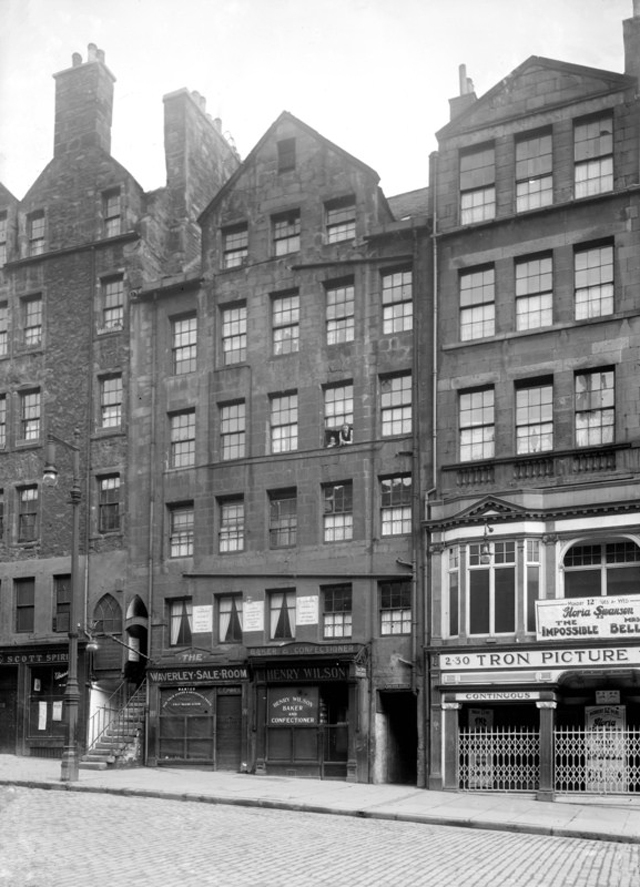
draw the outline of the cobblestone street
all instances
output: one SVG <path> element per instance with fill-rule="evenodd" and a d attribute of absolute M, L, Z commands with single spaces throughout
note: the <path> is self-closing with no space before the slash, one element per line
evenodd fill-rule
<path fill-rule="evenodd" d="M 320 885 L 326 884 L 374 887 L 424 885 L 432 887 L 582 887 L 640 887 L 640 845 L 636 845 L 375 820 L 164 800 L 7 787 L 0 787 L 0 887 L 193 887 L 205 885 L 268 887 Z"/>

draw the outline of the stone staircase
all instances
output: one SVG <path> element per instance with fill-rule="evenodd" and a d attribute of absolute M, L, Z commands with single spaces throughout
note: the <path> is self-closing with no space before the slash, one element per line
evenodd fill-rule
<path fill-rule="evenodd" d="M 122 707 L 111 716 L 108 724 L 83 755 L 79 765 L 80 769 L 93 770 L 102 770 L 120 768 L 140 763 L 142 756 L 142 740 L 146 707 L 146 683 L 143 683 Z"/>

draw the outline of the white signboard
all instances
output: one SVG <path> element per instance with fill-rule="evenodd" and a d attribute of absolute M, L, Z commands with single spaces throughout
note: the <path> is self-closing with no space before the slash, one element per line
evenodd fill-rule
<path fill-rule="evenodd" d="M 318 623 L 319 604 L 317 595 L 311 596 L 301 596 L 296 599 L 296 625 L 314 625 Z"/>
<path fill-rule="evenodd" d="M 537 634 L 538 639 L 589 638 L 621 638 L 625 640 L 633 637 L 640 640 L 640 594 L 639 596 L 586 598 L 536 601 L 536 612 Z"/>
<path fill-rule="evenodd" d="M 586 789 L 590 792 L 627 792 L 628 788 L 624 733 L 626 721 L 626 707 L 621 705 L 603 705 L 585 707 L 586 746 L 585 750 L 586 762 Z"/>
<path fill-rule="evenodd" d="M 259 600 L 255 601 L 250 598 L 246 598 L 243 603 L 243 632 L 260 632 L 264 631 L 264 600 Z"/>
<path fill-rule="evenodd" d="M 546 649 L 542 647 L 538 649 L 509 651 L 495 651 L 483 653 L 453 653 L 439 654 L 437 658 L 439 669 L 446 671 L 528 668 L 544 669 L 572 667 L 630 665 L 640 665 L 640 646 L 636 647 L 624 647 L 561 649 Z"/>
<path fill-rule="evenodd" d="M 453 694 L 456 701 L 465 702 L 519 702 L 539 700 L 542 697 L 540 691 L 514 691 L 504 690 L 502 691 L 473 691 L 457 692 Z"/>
<path fill-rule="evenodd" d="M 211 633 L 213 629 L 213 609 L 212 605 L 200 605 L 193 606 L 192 615 L 192 629 L 193 633 Z"/>

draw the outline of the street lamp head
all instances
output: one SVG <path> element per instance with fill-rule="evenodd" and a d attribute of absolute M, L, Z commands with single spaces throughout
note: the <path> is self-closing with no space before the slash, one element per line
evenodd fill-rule
<path fill-rule="evenodd" d="M 42 481 L 45 486 L 53 487 L 57 486 L 59 474 L 55 466 L 51 463 L 46 463 L 43 472 Z"/>

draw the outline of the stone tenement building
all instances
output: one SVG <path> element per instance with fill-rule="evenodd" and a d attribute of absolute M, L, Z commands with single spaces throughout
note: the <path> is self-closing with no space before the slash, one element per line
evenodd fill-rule
<path fill-rule="evenodd" d="M 439 149 L 431 164 L 433 223 L 437 246 L 438 364 L 437 401 L 437 488 L 428 500 L 426 528 L 431 576 L 427 647 L 430 667 L 431 787 L 510 790 L 623 792 L 640 790 L 640 508 L 638 391 L 640 351 L 640 157 L 638 83 L 640 68 L 640 7 L 632 18 L 624 22 L 625 68 L 623 75 L 532 56 L 478 100 L 463 75 L 462 93 L 452 104 L 452 120 L 438 132 Z"/>
<path fill-rule="evenodd" d="M 22 754 L 61 755 L 69 624 L 70 452 L 58 443 L 59 489 L 41 486 L 47 436 L 81 445 L 80 648 L 82 744 L 91 745 L 100 702 L 117 686 L 138 687 L 146 702 L 144 762 L 483 791 L 630 793 L 640 790 L 640 500 L 638 407 L 640 234 L 640 3 L 624 26 L 625 70 L 620 74 L 533 56 L 479 99 L 465 73 L 428 169 L 428 188 L 386 199 L 374 171 L 285 111 L 241 163 L 198 97 L 183 90 L 165 97 L 166 187 L 147 195 L 108 153 L 113 79 L 97 49 L 57 76 L 55 157 L 22 201 L 0 191 L 0 313 L 3 523 L 0 568 L 0 749 Z M 89 636 L 98 639 L 98 653 L 86 653 Z"/>

